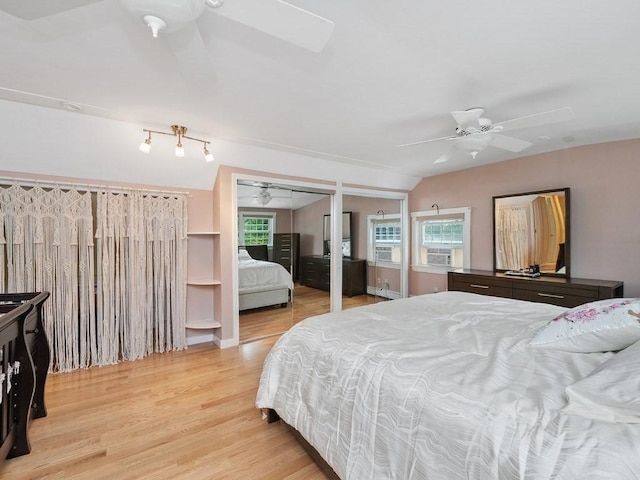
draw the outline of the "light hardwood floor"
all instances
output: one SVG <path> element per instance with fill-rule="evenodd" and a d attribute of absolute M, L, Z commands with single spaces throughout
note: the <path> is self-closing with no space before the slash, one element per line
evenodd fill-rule
<path fill-rule="evenodd" d="M 52 479 L 110 479 L 177 479 L 200 480 L 221 479 L 326 480 L 325 476 L 281 422 L 268 425 L 254 405 L 260 373 L 265 356 L 278 337 L 272 333 L 284 331 L 304 318 L 329 310 L 329 293 L 305 287 L 296 287 L 297 300 L 292 309 L 269 308 L 259 310 L 240 316 L 248 319 L 244 329 L 245 336 L 271 336 L 222 351 L 211 344 L 194 345 L 185 351 L 154 355 L 137 361 L 49 376 L 46 387 L 47 417 L 32 421 L 29 431 L 32 452 L 25 456 L 5 461 L 0 467 L 0 479 L 23 480 Z M 366 295 L 343 299 L 345 309 L 382 300 Z"/>
<path fill-rule="evenodd" d="M 330 293 L 318 289 L 297 285 L 294 289 L 294 298 L 285 309 L 278 306 L 261 308 L 240 312 L 239 320 L 240 324 L 240 341 L 244 342 L 259 338 L 281 333 L 289 329 L 293 325 L 308 317 L 330 311 Z M 351 308 L 380 301 L 386 301 L 386 299 L 369 295 L 358 295 L 350 298 L 346 296 L 343 297 L 343 309 Z"/>
<path fill-rule="evenodd" d="M 281 422 L 268 425 L 254 405 L 259 376 L 265 356 L 277 338 L 273 337 L 220 351 L 209 344 L 194 346 L 185 351 L 154 355 L 141 360 L 50 376 L 46 387 L 47 417 L 33 421 L 30 428 L 31 454 L 4 462 L 0 469 L 0 478 L 16 480 L 29 479 L 182 479 L 199 480 L 222 479 L 325 480 L 324 475 Z"/>

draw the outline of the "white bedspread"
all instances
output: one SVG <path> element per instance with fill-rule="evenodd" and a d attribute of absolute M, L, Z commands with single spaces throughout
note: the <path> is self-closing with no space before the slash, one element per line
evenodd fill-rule
<path fill-rule="evenodd" d="M 536 329 L 565 309 L 556 306 L 456 292 L 446 292 L 373 305 L 310 318 L 292 328 L 275 345 L 265 362 L 256 402 L 258 408 L 273 408 L 311 443 L 343 479 L 541 480 L 640 479 L 640 425 L 602 423 L 557 412 L 566 404 L 565 387 L 590 373 L 612 353 L 575 354 L 530 347 L 526 344 Z"/>
<path fill-rule="evenodd" d="M 260 290 L 267 286 L 285 286 L 291 289 L 293 288 L 292 278 L 289 272 L 281 265 L 277 263 L 252 259 L 239 259 L 238 266 L 239 292 L 242 293 Z"/>

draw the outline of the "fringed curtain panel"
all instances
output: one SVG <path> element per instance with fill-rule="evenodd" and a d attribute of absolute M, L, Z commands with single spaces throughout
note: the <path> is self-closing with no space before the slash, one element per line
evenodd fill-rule
<path fill-rule="evenodd" d="M 92 193 L 58 188 L 25 187 L 14 185 L 0 188 L 0 292 L 50 291 L 51 299 L 45 303 L 46 327 L 52 355 L 51 370 L 61 372 L 97 365 L 113 364 L 122 359 L 136 359 L 151 353 L 186 348 L 185 328 L 186 294 L 186 196 L 156 197 L 132 191 L 122 194 L 101 191 L 97 193 L 96 221 L 92 209 Z"/>
<path fill-rule="evenodd" d="M 3 271 L 0 277 L 0 287 L 2 292 L 24 292 L 47 291 L 51 293 L 50 299 L 44 305 L 46 320 L 45 327 L 52 354 L 52 366 L 60 372 L 86 367 L 91 363 L 90 346 L 95 340 L 94 275 L 93 224 L 90 194 L 56 188 L 46 190 L 40 187 L 24 188 L 18 185 L 0 189 L 2 200 L 0 207 L 0 258 Z"/>
<path fill-rule="evenodd" d="M 103 319 L 98 334 L 103 339 L 98 356 L 104 364 L 116 362 L 119 357 L 129 360 L 141 358 L 151 353 L 182 349 L 186 348 L 185 318 L 186 306 L 186 241 L 187 206 L 185 197 L 153 197 L 134 192 L 123 194 L 99 192 L 97 196 L 96 224 L 96 246 L 98 266 L 98 317 Z"/>

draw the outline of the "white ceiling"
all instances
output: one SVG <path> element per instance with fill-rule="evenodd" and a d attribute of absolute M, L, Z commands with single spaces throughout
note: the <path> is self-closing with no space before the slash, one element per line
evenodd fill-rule
<path fill-rule="evenodd" d="M 176 50 L 162 33 L 154 40 L 145 26 L 122 9 L 117 0 L 104 0 L 63 13 L 28 22 L 0 11 L 0 65 L 0 98 L 60 108 L 59 99 L 84 106 L 83 113 L 129 122 L 138 126 L 167 129 L 172 123 L 187 125 L 194 136 L 212 140 L 212 151 L 221 163 L 233 162 L 216 152 L 216 142 L 246 144 L 349 165 L 379 167 L 381 179 L 390 171 L 420 177 L 541 152 L 640 136 L 640 27 L 640 3 L 636 0 L 597 2 L 547 0 L 520 2 L 380 0 L 321 1 L 317 0 L 288 0 L 293 4 L 334 21 L 334 31 L 322 53 L 314 53 L 207 11 L 196 21 L 205 47 L 194 59 Z M 450 111 L 482 106 L 494 122 L 569 106 L 576 116 L 572 121 L 508 133 L 535 144 L 518 155 L 490 146 L 473 160 L 467 154 L 435 166 L 433 162 L 449 147 L 445 141 L 400 148 L 395 145 L 453 134 L 456 126 Z M 155 183 L 171 185 L 177 181 L 168 169 L 166 178 Z M 206 79 L 194 75 L 194 65 L 202 65 Z"/>

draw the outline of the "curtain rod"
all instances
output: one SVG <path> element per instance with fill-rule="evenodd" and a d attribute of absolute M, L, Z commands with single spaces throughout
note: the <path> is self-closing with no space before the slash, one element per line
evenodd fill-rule
<path fill-rule="evenodd" d="M 152 195 L 184 195 L 189 196 L 189 191 L 170 191 L 149 189 L 128 187 L 116 187 L 103 184 L 79 183 L 68 182 L 44 181 L 34 179 L 5 176 L 0 176 L 0 185 L 10 185 L 14 183 L 18 183 L 22 186 L 39 186 L 45 188 L 52 188 L 59 187 L 68 189 L 72 188 L 76 190 L 90 192 L 99 189 L 107 189 L 112 192 L 117 193 L 127 193 L 133 191 L 146 193 Z"/>

